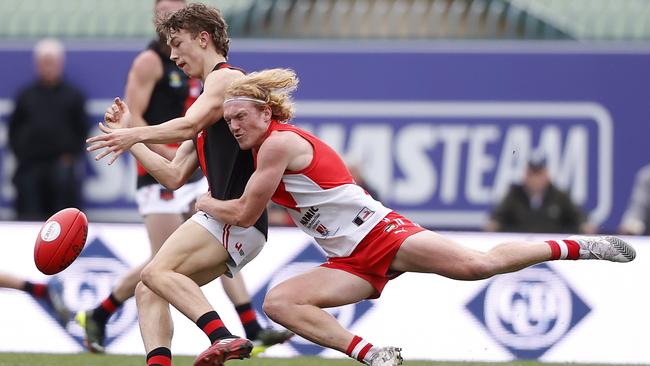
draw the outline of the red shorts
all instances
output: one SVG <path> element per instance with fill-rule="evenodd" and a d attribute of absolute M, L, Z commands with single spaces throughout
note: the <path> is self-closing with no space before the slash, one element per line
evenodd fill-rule
<path fill-rule="evenodd" d="M 348 257 L 331 257 L 322 266 L 327 268 L 338 269 L 355 275 L 367 281 L 377 290 L 369 299 L 378 298 L 388 281 L 400 275 L 402 272 L 389 272 L 390 266 L 400 247 L 406 238 L 425 229 L 399 214 L 395 212 L 391 212 L 378 223 L 363 239 Z"/>

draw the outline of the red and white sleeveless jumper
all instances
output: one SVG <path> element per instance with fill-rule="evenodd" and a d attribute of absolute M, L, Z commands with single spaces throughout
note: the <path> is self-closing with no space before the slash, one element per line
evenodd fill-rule
<path fill-rule="evenodd" d="M 267 136 L 276 131 L 290 131 L 299 135 L 308 141 L 313 146 L 313 157 L 311 163 L 301 171 L 285 171 L 280 184 L 272 197 L 273 201 L 287 209 L 296 226 L 315 239 L 329 257 L 345 257 L 351 254 L 359 243 L 391 210 L 374 199 L 362 188 L 355 183 L 346 165 L 333 149 L 313 135 L 291 124 L 272 121 L 267 132 Z"/>

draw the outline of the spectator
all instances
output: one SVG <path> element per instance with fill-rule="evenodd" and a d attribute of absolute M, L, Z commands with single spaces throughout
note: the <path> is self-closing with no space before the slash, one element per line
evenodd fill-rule
<path fill-rule="evenodd" d="M 650 165 L 646 165 L 640 169 L 636 176 L 634 185 L 629 203 L 619 227 L 619 233 L 629 235 L 650 235 Z"/>
<path fill-rule="evenodd" d="M 37 79 L 26 87 L 19 93 L 15 103 L 15 109 L 9 120 L 9 144 L 17 160 L 17 168 L 13 180 L 17 190 L 16 211 L 19 220 L 43 220 L 59 210 L 68 207 L 80 207 L 81 193 L 81 173 L 82 161 L 88 127 L 84 110 L 84 98 L 81 92 L 63 80 L 63 73 L 65 52 L 61 43 L 53 39 L 46 39 L 37 43 L 34 49 L 34 57 Z"/>
<path fill-rule="evenodd" d="M 550 178 L 545 159 L 538 157 L 533 157 L 529 161 L 525 176 L 522 184 L 513 184 L 504 199 L 496 206 L 485 228 L 485 231 L 519 232 L 556 233 L 575 233 L 579 232 L 592 234 L 597 231 L 594 225 L 587 223 L 586 218 L 581 209 L 572 202 L 569 195 L 554 186 Z"/>

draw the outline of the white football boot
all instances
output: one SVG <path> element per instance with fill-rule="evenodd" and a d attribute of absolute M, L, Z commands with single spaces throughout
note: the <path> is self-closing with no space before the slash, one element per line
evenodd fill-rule
<path fill-rule="evenodd" d="M 635 259 L 636 255 L 636 252 L 634 248 L 623 240 L 614 236 L 572 236 L 567 239 L 577 241 L 580 246 L 580 259 L 596 259 L 622 263 L 629 262 Z"/>
<path fill-rule="evenodd" d="M 370 366 L 397 366 L 402 365 L 401 348 L 395 347 L 381 347 L 376 353 L 372 355 L 368 364 Z"/>

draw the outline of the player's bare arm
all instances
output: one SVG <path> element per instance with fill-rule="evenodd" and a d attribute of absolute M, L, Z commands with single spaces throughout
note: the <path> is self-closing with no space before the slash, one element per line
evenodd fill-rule
<path fill-rule="evenodd" d="M 196 208 L 207 213 L 218 220 L 231 225 L 243 227 L 249 227 L 254 224 L 263 212 L 281 180 L 285 170 L 299 170 L 296 161 L 301 157 L 301 150 L 295 148 L 298 136 L 292 133 L 282 132 L 275 132 L 265 140 L 258 152 L 256 169 L 249 180 L 242 195 L 239 199 L 223 201 L 214 199 L 207 194 L 197 201 Z"/>
<path fill-rule="evenodd" d="M 132 146 L 130 152 L 157 181 L 168 189 L 174 190 L 180 188 L 191 176 L 198 166 L 198 160 L 194 149 L 194 145 L 193 141 L 185 141 L 178 149 L 172 161 L 150 150 L 145 144 L 139 143 Z"/>
<path fill-rule="evenodd" d="M 159 58 L 153 50 L 147 50 L 140 53 L 134 60 L 129 72 L 125 89 L 125 101 L 128 103 L 132 119 L 131 126 L 136 127 L 143 126 L 147 126 L 148 122 L 144 118 L 144 114 L 148 107 L 150 99 L 156 84 L 163 76 L 163 66 Z"/>
<path fill-rule="evenodd" d="M 109 126 L 99 126 L 104 134 L 92 137 L 86 140 L 91 144 L 86 150 L 91 151 L 105 149 L 96 157 L 97 161 L 112 153 L 112 157 L 109 164 L 136 143 L 140 142 L 153 143 L 167 143 L 180 142 L 191 139 L 203 129 L 221 119 L 223 112 L 223 103 L 225 90 L 230 83 L 237 78 L 243 76 L 241 72 L 229 69 L 222 69 L 211 72 L 205 80 L 204 91 L 186 113 L 185 117 L 180 117 L 155 126 L 137 127 L 126 129 L 114 129 Z"/>
<path fill-rule="evenodd" d="M 128 75 L 125 91 L 125 100 L 128 104 L 131 112 L 131 119 L 130 126 L 135 127 L 144 126 L 148 126 L 148 122 L 144 118 L 144 113 L 149 107 L 150 100 L 157 82 L 163 78 L 163 66 L 158 55 L 153 50 L 149 49 L 140 53 L 134 60 Z M 146 146 L 153 151 L 165 157 L 169 160 L 172 160 L 177 149 L 160 144 L 151 144 Z"/>

